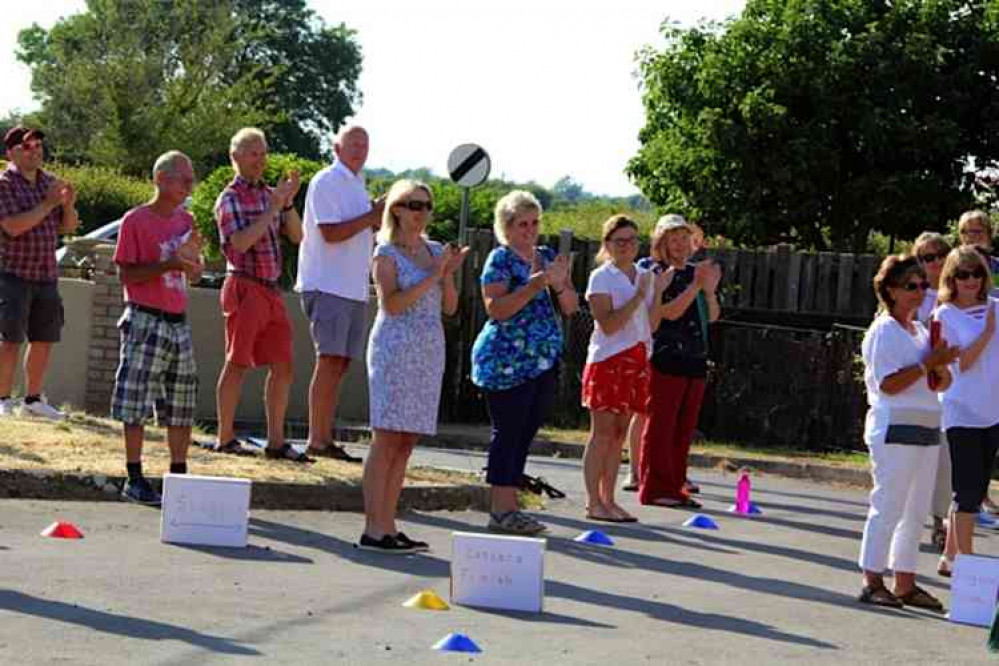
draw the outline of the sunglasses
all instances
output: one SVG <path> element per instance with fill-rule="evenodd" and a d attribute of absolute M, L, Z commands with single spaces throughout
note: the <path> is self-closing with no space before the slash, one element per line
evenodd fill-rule
<path fill-rule="evenodd" d="M 902 286 L 902 289 L 908 292 L 913 292 L 918 290 L 922 291 L 926 291 L 930 286 L 927 281 L 917 281 L 915 282 L 909 282 Z"/>
<path fill-rule="evenodd" d="M 963 281 L 968 280 L 973 278 L 978 279 L 983 279 L 986 277 L 987 273 L 984 268 L 979 267 L 970 271 L 969 270 L 959 269 L 955 271 L 955 279 Z"/>
<path fill-rule="evenodd" d="M 29 151 L 41 148 L 43 144 L 42 140 L 38 139 L 34 139 L 23 141 L 20 145 L 21 149 Z"/>
<path fill-rule="evenodd" d="M 407 209 L 414 212 L 419 212 L 423 211 L 432 212 L 433 208 L 433 204 L 431 201 L 411 200 L 399 202 L 396 205 Z"/>
<path fill-rule="evenodd" d="M 630 246 L 636 245 L 638 241 L 638 236 L 630 236 L 625 238 L 608 239 L 608 242 L 619 248 L 624 248 Z"/>
<path fill-rule="evenodd" d="M 922 263 L 932 263 L 939 260 L 944 260 L 947 256 L 947 252 L 940 251 L 942 252 L 922 254 L 918 255 L 918 260 Z"/>

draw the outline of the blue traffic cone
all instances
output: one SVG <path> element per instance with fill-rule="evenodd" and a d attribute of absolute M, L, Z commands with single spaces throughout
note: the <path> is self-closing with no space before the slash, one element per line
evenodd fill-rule
<path fill-rule="evenodd" d="M 609 546 L 613 546 L 614 544 L 613 540 L 605 534 L 596 530 L 588 530 L 573 539 L 576 542 L 594 545 Z"/>
<path fill-rule="evenodd" d="M 483 651 L 466 635 L 458 633 L 451 633 L 444 637 L 433 646 L 433 650 L 478 653 Z"/>
<path fill-rule="evenodd" d="M 704 514 L 695 514 L 683 523 L 683 527 L 691 527 L 703 529 L 709 529 L 718 530 L 719 528 L 716 522 L 708 516 Z"/>

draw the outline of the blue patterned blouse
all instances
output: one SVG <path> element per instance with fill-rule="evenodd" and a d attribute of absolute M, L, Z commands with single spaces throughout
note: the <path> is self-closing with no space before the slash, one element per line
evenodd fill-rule
<path fill-rule="evenodd" d="M 477 337 L 472 349 L 472 382 L 478 386 L 489 391 L 508 390 L 536 377 L 555 366 L 562 352 L 563 338 L 559 320 L 547 289 L 537 293 L 530 302 L 506 321 L 488 320 Z M 510 293 L 527 284 L 532 272 L 532 266 L 506 246 L 499 246 L 490 253 L 486 260 L 480 280 L 482 286 L 497 283 L 507 284 Z M 546 265 L 555 259 L 555 252 L 550 248 L 542 246 L 535 249 Z"/>

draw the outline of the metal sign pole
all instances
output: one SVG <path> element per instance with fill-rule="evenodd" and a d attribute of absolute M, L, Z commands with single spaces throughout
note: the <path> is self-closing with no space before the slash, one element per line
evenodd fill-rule
<path fill-rule="evenodd" d="M 462 201 L 460 213 L 458 239 L 459 245 L 463 246 L 468 244 L 468 235 L 467 231 L 470 208 L 470 188 L 466 187 L 462 189 Z"/>

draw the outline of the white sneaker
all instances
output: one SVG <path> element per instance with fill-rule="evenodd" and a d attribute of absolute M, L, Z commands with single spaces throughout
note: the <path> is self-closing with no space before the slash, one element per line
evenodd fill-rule
<path fill-rule="evenodd" d="M 20 410 L 20 415 L 26 417 L 36 417 L 54 420 L 66 420 L 66 414 L 48 404 L 44 396 L 40 399 L 31 403 L 22 402 Z"/>
<path fill-rule="evenodd" d="M 8 398 L 6 399 L 0 400 L 0 418 L 7 417 L 11 417 L 15 416 L 15 408 L 16 404 L 13 398 Z"/>

